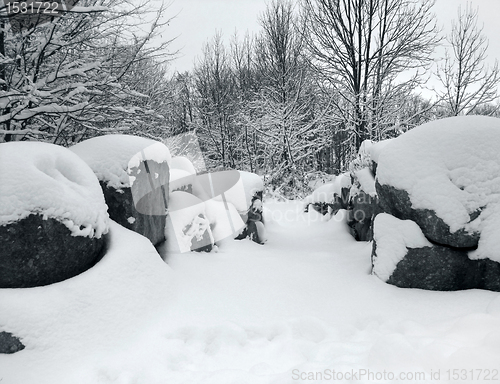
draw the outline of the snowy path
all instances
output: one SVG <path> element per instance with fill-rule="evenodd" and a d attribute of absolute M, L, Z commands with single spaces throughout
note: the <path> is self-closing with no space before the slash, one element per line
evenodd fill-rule
<path fill-rule="evenodd" d="M 263 247 L 249 241 L 225 243 L 219 253 L 170 255 L 167 260 L 176 275 L 176 296 L 168 311 L 162 338 L 155 332 L 150 338 L 161 364 L 154 369 L 155 375 L 138 383 L 265 383 L 332 382 L 325 370 L 334 369 L 338 372 L 358 372 L 363 369 L 381 372 L 385 369 L 398 373 L 426 372 L 427 380 L 441 368 L 441 382 L 447 382 L 444 367 L 493 369 L 498 367 L 500 352 L 500 317 L 486 313 L 499 311 L 500 303 L 497 293 L 481 291 L 453 292 L 431 292 L 399 289 L 383 283 L 370 274 L 370 244 L 354 242 L 341 222 L 307 223 L 308 216 L 300 213 L 300 204 L 267 204 L 276 219 L 287 215 L 289 221 L 269 222 L 269 242 Z M 324 372 L 323 380 L 299 380 L 310 372 Z M 371 382 L 360 378 L 358 382 Z"/>

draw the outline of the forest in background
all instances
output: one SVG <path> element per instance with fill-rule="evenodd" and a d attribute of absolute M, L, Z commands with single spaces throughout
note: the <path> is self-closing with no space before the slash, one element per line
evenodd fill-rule
<path fill-rule="evenodd" d="M 346 172 L 363 141 L 392 138 L 422 123 L 444 117 L 468 114 L 498 115 L 499 104 L 497 92 L 500 76 L 497 60 L 490 62 L 487 57 L 488 42 L 478 21 L 477 10 L 470 5 L 458 10 L 449 35 L 444 35 L 433 13 L 433 0 L 272 0 L 258 20 L 262 30 L 255 36 L 236 34 L 226 40 L 219 32 L 207 41 L 192 71 L 170 74 L 169 65 L 176 55 L 168 49 L 172 40 L 157 41 L 168 22 L 168 7 L 151 8 L 147 1 L 139 3 L 127 0 L 81 0 L 69 12 L 41 23 L 36 22 L 21 31 L 14 31 L 4 9 L 0 17 L 0 141 L 35 140 L 69 146 L 90 137 L 112 133 L 134 134 L 162 140 L 186 133 L 195 135 L 202 149 L 208 170 L 235 169 L 250 171 L 263 176 L 267 187 L 275 194 L 289 198 L 302 197 L 309 192 L 310 179 Z M 440 85 L 431 97 L 422 96 L 421 91 L 432 76 Z M 437 47 L 446 47 L 444 57 L 431 72 Z"/>

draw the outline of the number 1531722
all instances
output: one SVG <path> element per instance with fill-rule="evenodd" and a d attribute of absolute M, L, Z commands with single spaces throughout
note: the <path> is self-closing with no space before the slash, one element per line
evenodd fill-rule
<path fill-rule="evenodd" d="M 9 15 L 25 14 L 36 14 L 55 15 L 59 15 L 59 8 L 61 4 L 55 1 L 51 2 L 33 1 L 19 2 L 15 1 L 13 2 L 9 1 L 4 4 Z"/>

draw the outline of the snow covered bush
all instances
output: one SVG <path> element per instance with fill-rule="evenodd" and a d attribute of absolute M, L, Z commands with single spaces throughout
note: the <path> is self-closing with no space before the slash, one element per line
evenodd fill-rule
<path fill-rule="evenodd" d="M 0 242 L 2 246 L 0 250 L 0 287 L 29 287 L 49 284 L 72 277 L 90 268 L 98 259 L 105 245 L 104 235 L 108 232 L 109 219 L 103 195 L 97 179 L 85 162 L 66 148 L 46 143 L 32 142 L 13 142 L 0 144 Z"/>
<path fill-rule="evenodd" d="M 416 128 L 391 141 L 380 151 L 377 170 L 376 189 L 380 200 L 380 204 L 384 211 L 402 220 L 413 220 L 424 234 L 433 244 L 464 252 L 470 260 L 483 260 L 489 271 L 496 271 L 500 260 L 500 119 L 481 116 L 462 116 L 433 121 Z M 500 285 L 492 284 L 488 289 L 500 290 Z"/>
<path fill-rule="evenodd" d="M 118 223 L 143 235 L 150 239 L 153 244 L 158 244 L 165 240 L 165 233 L 166 205 L 168 200 L 169 168 L 171 156 L 167 147 L 161 143 L 141 137 L 129 135 L 117 135 L 101 136 L 86 140 L 70 147 L 70 150 L 80 156 L 93 170 L 100 182 L 109 210 L 110 217 Z"/>
<path fill-rule="evenodd" d="M 349 201 L 349 193 L 351 186 L 351 180 L 350 175 L 346 173 L 334 177 L 333 180 L 318 187 L 308 196 L 303 201 L 305 213 L 311 208 L 319 212 L 324 215 L 327 214 L 333 215 L 340 209 L 346 209 Z"/>

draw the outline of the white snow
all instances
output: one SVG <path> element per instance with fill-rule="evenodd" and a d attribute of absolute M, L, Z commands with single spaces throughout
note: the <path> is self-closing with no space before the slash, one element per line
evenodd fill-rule
<path fill-rule="evenodd" d="M 417 224 L 410 220 L 401 220 L 385 213 L 378 214 L 374 221 L 374 239 L 376 243 L 376 256 L 373 261 L 373 273 L 386 282 L 394 271 L 397 265 L 404 257 L 407 253 L 407 248 L 415 248 L 432 247 L 432 245 L 426 238 Z"/>
<path fill-rule="evenodd" d="M 166 383 L 241 384 L 343 383 L 388 383 L 394 381 L 368 379 L 366 372 L 404 374 L 421 373 L 426 376 L 419 383 L 453 383 L 447 369 L 485 370 L 497 370 L 500 359 L 500 299 L 498 293 L 478 290 L 438 292 L 398 288 L 384 283 L 370 273 L 371 244 L 355 241 L 350 235 L 340 212 L 328 222 L 310 221 L 300 202 L 276 203 L 264 203 L 269 241 L 264 247 L 247 240 L 225 242 L 218 253 L 166 253 L 168 267 L 160 263 L 151 244 L 142 237 L 113 224 L 111 230 L 113 252 L 94 268 L 75 278 L 48 287 L 19 290 L 0 290 L 0 329 L 25 337 L 26 349 L 13 355 L 0 355 L 0 384 L 162 384 Z M 302 373 L 329 372 L 343 373 L 358 372 L 358 380 L 301 380 Z M 462 382 L 489 383 L 483 372 L 481 378 Z"/>
<path fill-rule="evenodd" d="M 212 230 L 213 237 L 215 242 L 218 242 L 227 238 L 233 238 L 240 234 L 245 225 L 240 215 L 234 206 L 234 205 L 229 202 L 215 201 L 217 200 L 210 199 L 205 202 L 205 208 L 207 217 L 213 227 Z"/>
<path fill-rule="evenodd" d="M 186 157 L 182 156 L 174 156 L 176 157 L 172 157 L 172 160 L 170 165 L 172 169 L 177 169 L 186 171 L 190 174 L 192 175 L 196 175 L 196 171 L 194 166 L 190 160 Z"/>
<path fill-rule="evenodd" d="M 130 160 L 137 154 L 144 150 L 145 158 L 161 163 L 166 162 L 170 164 L 171 160 L 171 156 L 166 146 L 156 141 L 141 137 L 129 135 L 113 134 L 92 138 L 79 143 L 69 148 L 71 150 L 82 158 L 92 169 L 100 181 L 106 181 L 108 186 L 112 187 L 118 190 L 125 187 L 130 187 L 130 181 L 127 172 Z"/>
<path fill-rule="evenodd" d="M 320 186 L 314 190 L 312 194 L 306 197 L 303 201 L 306 206 L 312 203 L 332 203 L 334 200 L 337 193 L 336 185 L 334 181 L 332 182 L 326 183 Z"/>
<path fill-rule="evenodd" d="M 482 232 L 478 249 L 468 255 L 472 258 L 488 258 L 500 262 L 500 238 L 498 230 L 500 223 L 500 119 L 482 116 L 462 116 L 433 121 L 409 131 L 394 140 L 381 151 L 377 171 L 377 178 L 380 184 L 386 184 L 408 192 L 414 209 L 431 209 L 449 226 L 452 232 L 462 229 Z M 480 216 L 469 224 L 470 214 L 482 209 Z"/>
<path fill-rule="evenodd" d="M 193 237 L 201 235 L 209 226 L 209 220 L 200 216 L 206 217 L 205 205 L 203 201 L 191 194 L 183 191 L 175 191 L 169 195 L 169 213 L 166 224 L 166 235 L 168 248 L 170 252 L 189 252 L 191 248 L 191 241 Z M 187 230 L 191 224 L 191 231 Z"/>
<path fill-rule="evenodd" d="M 101 365 L 101 359 L 105 360 L 123 350 L 130 348 L 152 326 L 158 327 L 161 310 L 170 304 L 173 293 L 173 276 L 171 268 L 165 264 L 147 239 L 111 221 L 109 248 L 104 258 L 88 271 L 62 282 L 46 286 L 27 289 L 0 289 L 0 330 L 11 332 L 21 338 L 28 348 L 14 355 L 0 355 L 0 383 L 7 384 L 49 383 L 53 384 L 74 383 L 96 383 L 108 381 Z"/>
<path fill-rule="evenodd" d="M 170 192 L 172 192 L 187 186 L 191 184 L 192 185 L 196 176 L 183 169 L 170 169 L 170 173 L 169 188 Z"/>
<path fill-rule="evenodd" d="M 395 140 L 396 139 L 385 139 L 387 140 L 382 140 L 378 142 L 372 143 L 374 144 L 370 147 L 369 152 L 371 160 L 377 163 L 378 163 L 379 158 L 381 153 L 385 147 Z"/>
<path fill-rule="evenodd" d="M 108 231 L 109 219 L 102 191 L 95 176 L 86 163 L 73 153 L 65 148 L 51 144 L 36 142 L 11 142 L 0 144 L 0 225 L 11 223 L 27 217 L 31 214 L 39 214 L 46 218 L 52 218 L 64 224 L 71 232 L 73 236 L 86 236 L 99 238 Z"/>
<path fill-rule="evenodd" d="M 17 290 L 0 290 L 0 329 L 25 337 L 26 349 L 13 355 L 0 355 L 0 377 L 2 384 L 160 384 L 169 383 L 218 384 L 367 383 L 382 382 L 454 383 L 447 369 L 485 370 L 497 370 L 500 359 L 500 299 L 497 292 L 474 290 L 451 292 L 436 292 L 398 288 L 384 283 L 370 273 L 370 244 L 355 241 L 349 233 L 340 213 L 328 222 L 309 222 L 300 202 L 277 203 L 267 202 L 265 206 L 269 239 L 264 247 L 247 240 L 226 242 L 217 253 L 167 253 L 168 266 L 160 263 L 152 245 L 142 237 L 113 224 L 111 231 L 113 252 L 94 268 L 75 278 L 47 287 Z M 338 373 L 358 373 L 358 380 L 300 380 L 302 373 L 329 373 L 333 370 Z M 366 376 L 368 369 L 371 373 L 425 374 L 422 380 L 371 380 Z M 491 383 L 482 372 L 481 380 L 463 380 L 469 383 Z"/>
<path fill-rule="evenodd" d="M 355 172 L 355 176 L 358 181 L 360 184 L 360 186 L 363 191 L 371 196 L 376 196 L 377 194 L 375 186 L 375 179 L 369 168 L 363 168 Z"/>

